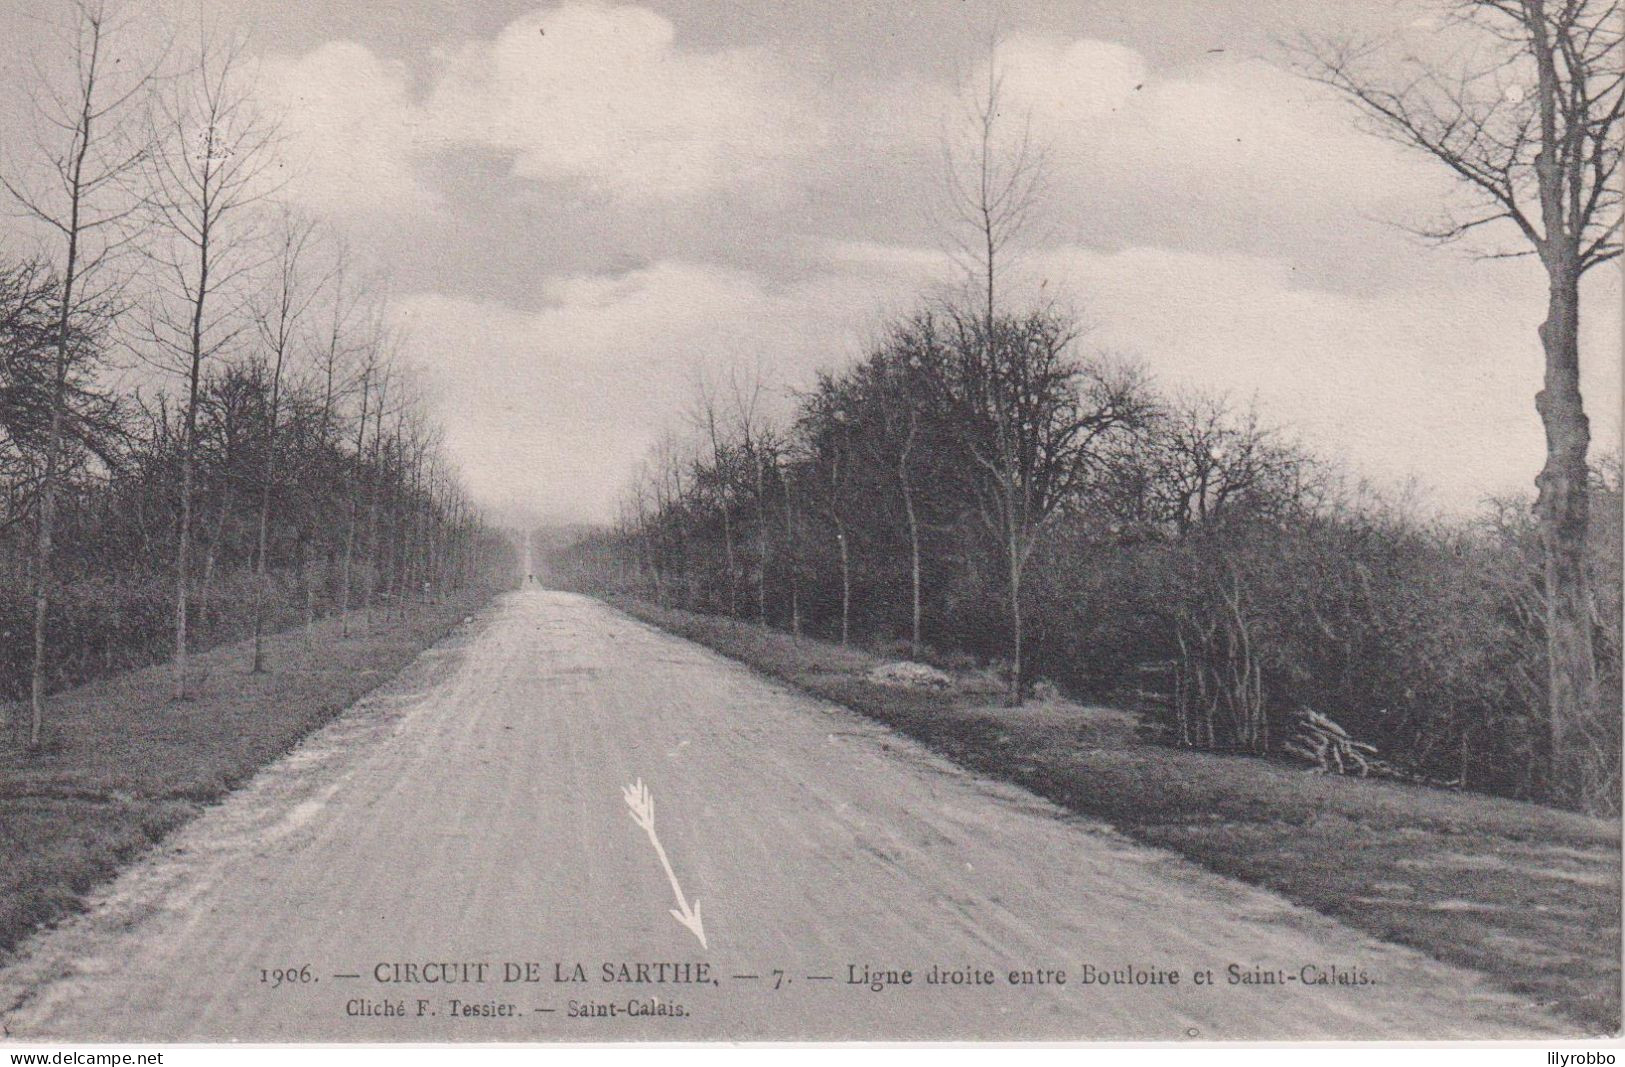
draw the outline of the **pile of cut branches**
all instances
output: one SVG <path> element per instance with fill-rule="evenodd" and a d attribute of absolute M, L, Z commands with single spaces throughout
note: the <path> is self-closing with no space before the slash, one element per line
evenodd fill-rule
<path fill-rule="evenodd" d="M 1377 758 L 1376 746 L 1355 739 L 1329 717 L 1312 709 L 1304 708 L 1294 736 L 1282 747 L 1287 751 L 1311 763 L 1319 772 L 1366 777 L 1373 775 L 1391 777 L 1396 775 L 1392 768 Z"/>

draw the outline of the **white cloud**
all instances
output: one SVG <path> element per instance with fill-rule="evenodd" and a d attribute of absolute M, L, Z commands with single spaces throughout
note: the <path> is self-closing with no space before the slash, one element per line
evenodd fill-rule
<path fill-rule="evenodd" d="M 788 72 L 777 56 L 763 49 L 743 48 L 700 53 L 679 48 L 671 22 L 644 7 L 569 4 L 517 18 L 494 39 L 466 45 L 448 61 L 424 110 L 447 138 L 489 145 L 515 154 L 514 173 L 527 178 L 589 181 L 637 199 L 681 198 L 721 185 L 733 185 L 773 174 L 820 138 L 809 108 L 787 90 Z"/>
<path fill-rule="evenodd" d="M 512 157 L 513 175 L 540 181 L 580 182 L 629 202 L 678 201 L 721 188 L 759 191 L 825 139 L 813 93 L 791 87 L 792 70 L 777 54 L 756 47 L 693 52 L 680 46 L 672 23 L 646 8 L 571 2 L 523 15 L 490 39 L 464 41 L 434 58 L 425 93 L 414 99 L 405 66 L 383 61 L 361 44 L 333 41 L 299 57 L 273 57 L 266 62 L 267 91 L 285 113 L 295 173 L 294 195 L 326 210 L 417 212 L 439 205 L 414 168 L 428 154 L 469 146 Z"/>
<path fill-rule="evenodd" d="M 270 57 L 262 66 L 263 91 L 280 116 L 290 165 L 289 194 L 317 209 L 345 216 L 354 213 L 422 213 L 440 208 L 439 199 L 416 178 L 413 167 L 414 155 L 435 143 L 410 99 L 404 67 L 384 62 L 363 46 L 347 42 L 330 42 L 300 57 Z"/>
<path fill-rule="evenodd" d="M 1137 51 L 1116 43 L 1091 39 L 1064 40 L 1014 33 L 1002 39 L 996 51 L 994 65 L 1000 76 L 1000 89 L 1017 113 L 1029 111 L 1054 134 L 1067 133 L 1066 128 L 1099 120 L 1124 106 L 1147 77 L 1147 63 Z M 984 87 L 989 73 L 985 64 L 972 76 L 971 86 Z"/>

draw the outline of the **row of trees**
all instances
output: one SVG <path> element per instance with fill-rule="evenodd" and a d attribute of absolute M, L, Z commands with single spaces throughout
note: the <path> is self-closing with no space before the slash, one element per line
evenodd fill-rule
<path fill-rule="evenodd" d="M 1539 538 L 1526 501 L 1501 501 L 1474 520 L 1427 520 L 1412 500 L 1382 497 L 1296 445 L 1249 406 L 1202 393 L 1159 391 L 1132 362 L 1080 354 L 1067 318 L 1052 309 L 996 317 L 990 343 L 980 314 L 936 306 L 896 325 L 861 363 L 819 376 L 782 421 L 764 419 L 758 385 L 741 378 L 728 389 L 701 388 L 687 431 L 664 438 L 633 483 L 616 525 L 550 553 L 550 574 L 560 583 L 870 645 L 952 666 L 993 665 L 1016 704 L 1041 676 L 1079 694 L 1141 702 L 1171 742 L 1217 750 L 1272 754 L 1289 740 L 1307 709 L 1330 715 L 1358 738 L 1375 743 L 1397 774 L 1520 797 L 1538 797 L 1545 664 Z M 1591 484 L 1611 521 L 1595 524 L 1588 562 L 1601 592 L 1591 629 L 1606 688 L 1619 691 L 1619 465 L 1610 461 Z M 1618 716 L 1600 712 L 1585 723 L 1592 796 L 1605 799 L 1618 789 Z"/>
<path fill-rule="evenodd" d="M 759 388 L 737 389 L 729 420 L 703 390 L 696 439 L 664 442 L 634 487 L 619 525 L 558 558 L 570 580 L 740 616 L 742 587 L 753 587 L 757 621 L 819 626 L 847 641 L 854 632 L 1005 660 L 1011 702 L 1022 699 L 1033 670 L 1093 691 L 1128 685 L 1163 703 L 1168 733 L 1185 745 L 1274 752 L 1306 709 L 1335 716 L 1413 775 L 1600 811 L 1619 809 L 1619 483 L 1617 462 L 1594 465 L 1580 384 L 1579 313 L 1583 275 L 1620 256 L 1619 124 L 1625 108 L 1620 7 L 1615 0 L 1463 0 L 1445 7 L 1441 49 L 1400 50 L 1372 41 L 1304 40 L 1294 52 L 1300 71 L 1351 101 L 1374 132 L 1445 165 L 1466 191 L 1451 214 L 1415 228 L 1438 243 L 1468 241 L 1482 257 L 1536 256 L 1547 278 L 1548 315 L 1538 332 L 1546 373 L 1536 405 L 1549 446 L 1535 502 L 1500 502 L 1480 522 L 1427 522 L 1401 501 L 1377 500 L 1222 398 L 1157 394 L 1133 363 L 1077 354 L 1074 319 L 1009 298 L 1009 269 L 1047 189 L 1048 154 L 1010 114 L 995 62 L 967 111 L 963 143 L 949 146 L 944 237 L 965 273 L 965 293 L 903 323 L 859 366 L 823 376 L 779 427 L 758 416 Z"/>
<path fill-rule="evenodd" d="M 357 606 L 393 605 L 475 581 L 507 553 L 461 489 L 384 318 L 379 279 L 367 277 L 335 233 L 276 199 L 286 171 L 273 118 L 260 109 L 238 44 L 201 33 L 195 47 L 158 46 L 148 24 L 124 21 L 112 0 L 65 3 L 59 55 L 44 56 L 26 89 L 35 103 L 36 140 L 32 157 L 6 159 L 0 179 L 21 216 L 0 271 L 0 567 L 5 570 L 3 696 L 29 700 L 29 742 L 40 744 L 49 691 L 89 675 L 170 656 L 177 700 L 189 695 L 189 652 L 230 636 L 254 637 L 253 670 L 266 670 L 263 635 L 279 625 Z"/>

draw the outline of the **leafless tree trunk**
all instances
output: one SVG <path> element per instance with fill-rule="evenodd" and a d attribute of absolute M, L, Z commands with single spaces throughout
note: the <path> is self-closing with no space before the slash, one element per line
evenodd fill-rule
<path fill-rule="evenodd" d="M 1023 553 L 1017 521 L 1006 521 L 1007 572 L 1011 626 L 1011 640 L 1012 658 L 1009 700 L 1012 706 L 1019 706 L 1024 700 L 1026 693 L 1026 677 L 1023 640 L 1022 594 L 1025 557 Z"/>
<path fill-rule="evenodd" d="M 379 515 L 383 476 L 383 443 L 382 430 L 389 378 L 381 374 L 378 381 L 377 402 L 374 413 L 373 449 L 371 479 L 369 490 L 367 539 L 369 564 L 364 577 L 363 592 L 364 616 L 368 633 L 372 632 L 374 620 L 373 613 L 376 588 L 382 565 L 379 550 Z"/>
<path fill-rule="evenodd" d="M 840 557 L 841 579 L 841 615 L 840 642 L 842 646 L 848 645 L 850 636 L 851 588 L 850 553 L 846 529 L 844 521 L 837 519 L 837 539 Z"/>
<path fill-rule="evenodd" d="M 64 243 L 51 389 L 51 409 L 37 511 L 32 571 L 34 580 L 29 746 L 40 745 L 47 689 L 47 626 L 53 574 L 53 540 L 69 419 L 68 382 L 75 318 L 105 311 L 113 281 L 92 292 L 92 281 L 126 242 L 121 236 L 108 237 L 130 213 L 131 201 L 122 186 L 150 146 L 132 133 L 131 110 L 152 87 L 152 64 L 144 65 L 131 56 L 112 55 L 114 39 L 123 28 L 107 0 L 78 0 L 73 5 L 72 49 L 73 83 L 67 92 L 48 91 L 33 100 L 36 117 L 54 136 L 39 143 L 39 153 L 54 179 L 40 191 L 23 176 L 0 172 L 0 182 L 26 212 L 58 233 Z M 0 727 L 7 725 L 4 710 L 0 710 Z"/>
<path fill-rule="evenodd" d="M 764 630 L 768 624 L 766 584 L 769 555 L 769 540 L 766 486 L 766 457 L 762 450 L 763 442 L 758 442 L 755 458 L 755 492 L 757 505 L 758 547 L 759 557 L 756 586 L 758 623 Z"/>
<path fill-rule="evenodd" d="M 369 347 L 360 382 L 361 401 L 356 427 L 355 447 L 356 481 L 349 494 L 347 526 L 341 576 L 339 601 L 341 636 L 348 636 L 355 554 L 362 490 L 362 478 L 365 472 L 365 439 L 373 379 L 377 357 L 376 347 Z"/>
<path fill-rule="evenodd" d="M 1028 122 L 1014 140 L 1004 136 L 1003 75 L 998 66 L 996 42 L 989 50 L 986 83 L 968 106 L 969 145 L 947 147 L 947 199 L 954 217 L 948 229 L 964 271 L 979 291 L 983 367 L 994 368 L 1001 356 L 997 350 L 998 286 L 1008 259 L 1030 224 L 1047 180 L 1047 152 L 1033 141 Z M 993 480 L 1004 487 L 1000 536 L 1004 551 L 1010 631 L 1011 669 L 1009 702 L 1019 706 L 1025 695 L 1021 601 L 1024 554 L 1016 524 L 1019 520 L 1013 471 L 1006 469 L 994 473 Z M 1003 456 L 1007 468 L 1015 456 Z M 1001 437 L 1011 437 L 1008 426 Z"/>
<path fill-rule="evenodd" d="M 918 430 L 918 413 L 911 408 L 908 413 L 908 428 L 898 458 L 898 477 L 905 511 L 910 549 L 911 602 L 910 657 L 917 662 L 922 654 L 922 576 L 920 530 L 910 470 L 910 460 Z"/>
<path fill-rule="evenodd" d="M 212 536 L 208 542 L 208 547 L 205 555 L 203 572 L 200 584 L 204 594 L 205 612 L 204 618 L 207 622 L 208 605 L 213 601 L 211 594 L 219 550 L 224 541 L 224 530 L 232 509 L 232 488 L 228 480 L 222 484 L 220 502 L 218 508 Z M 230 463 L 224 465 L 229 469 Z"/>
<path fill-rule="evenodd" d="M 730 619 L 737 618 L 737 566 L 732 522 L 731 481 L 732 454 L 723 439 L 724 435 L 718 424 L 719 415 L 717 401 L 707 381 L 702 377 L 699 382 L 699 408 L 696 418 L 703 428 L 710 446 L 712 465 L 723 529 L 725 554 L 727 611 Z"/>
<path fill-rule="evenodd" d="M 842 646 L 848 645 L 850 637 L 851 589 L 851 565 L 849 540 L 843 500 L 847 471 L 847 459 L 843 442 L 836 441 L 828 468 L 828 506 L 831 519 L 835 527 L 840 566 L 841 598 L 840 642 Z"/>
<path fill-rule="evenodd" d="M 151 191 L 147 199 L 153 229 L 162 235 L 151 253 L 158 284 L 165 287 L 156 297 L 150 324 L 155 345 L 178 359 L 188 387 L 181 450 L 180 522 L 177 535 L 174 694 L 178 701 L 187 697 L 188 637 L 198 400 L 204 363 L 228 345 L 242 325 L 224 323 L 215 310 L 216 298 L 228 291 L 253 265 L 245 256 L 252 243 L 238 219 L 272 190 L 265 172 L 273 161 L 274 129 L 255 109 L 241 75 L 242 47 L 238 40 L 221 44 L 203 37 L 188 76 L 174 79 L 156 99 L 154 141 L 163 147 L 147 154 Z"/>
<path fill-rule="evenodd" d="M 736 423 L 740 434 L 742 451 L 752 460 L 754 471 L 754 490 L 756 513 L 758 561 L 756 587 L 757 615 L 758 625 L 765 629 L 768 624 L 766 588 L 770 548 L 769 521 L 766 490 L 766 465 L 772 444 L 771 435 L 760 426 L 759 412 L 763 387 L 763 377 L 759 364 L 747 380 L 742 380 L 736 368 L 731 377 Z"/>
<path fill-rule="evenodd" d="M 306 564 L 307 542 L 305 534 L 302 530 L 298 541 L 297 567 L 304 589 L 304 606 L 302 634 L 304 644 L 308 649 L 313 642 L 316 613 L 316 581 L 310 574 Z M 331 555 L 321 561 L 321 581 L 330 587 L 330 575 Z"/>
<path fill-rule="evenodd" d="M 354 350 L 354 342 L 349 336 L 352 319 L 359 305 L 359 291 L 347 283 L 350 264 L 349 249 L 340 235 L 329 236 L 332 249 L 331 268 L 326 275 L 324 288 L 329 292 L 331 301 L 324 339 L 318 354 L 322 379 L 322 405 L 317 431 L 318 453 L 322 453 L 332 434 L 335 408 L 346 385 L 340 377 L 344 361 Z M 299 572 L 306 593 L 305 637 L 308 646 L 314 633 L 316 586 L 310 579 L 303 561 Z M 322 581 L 331 596 L 334 570 L 338 560 L 338 552 L 329 545 L 322 562 Z M 344 604 L 341 610 L 341 636 L 348 634 L 348 622 L 344 616 L 348 609 L 348 570 L 345 574 Z M 353 547 L 354 515 L 353 509 L 346 522 L 346 552 Z"/>
<path fill-rule="evenodd" d="M 1483 258 L 1537 255 L 1547 275 L 1548 312 L 1538 331 L 1545 362 L 1544 385 L 1535 400 L 1548 443 L 1535 506 L 1543 549 L 1548 663 L 1548 730 L 1537 778 L 1553 803 L 1586 805 L 1598 784 L 1586 755 L 1588 725 L 1618 710 L 1601 707 L 1592 630 L 1592 599 L 1585 559 L 1589 513 L 1587 456 L 1591 434 L 1581 395 L 1579 338 L 1580 280 L 1586 272 L 1620 254 L 1620 120 L 1625 99 L 1620 71 L 1621 21 L 1617 0 L 1463 0 L 1455 6 L 1453 32 L 1477 34 L 1494 55 L 1469 68 L 1451 59 L 1394 77 L 1372 67 L 1389 50 L 1346 42 L 1303 42 L 1297 52 L 1304 73 L 1352 100 L 1377 133 L 1438 160 L 1475 196 L 1478 209 L 1418 230 L 1440 244 L 1476 237 Z"/>
<path fill-rule="evenodd" d="M 1061 507 L 1075 498 L 1102 467 L 1111 441 L 1143 423 L 1151 406 L 1141 372 L 1133 365 L 1075 361 L 1069 354 L 1075 336 L 1071 323 L 1051 313 L 1037 312 L 1018 318 L 1003 316 L 994 324 L 999 336 L 991 344 L 980 338 L 981 322 L 964 317 L 957 318 L 959 366 L 953 373 L 954 400 L 976 470 L 974 491 L 983 525 L 997 540 L 1009 598 L 1012 656 L 1009 698 L 1016 705 L 1025 697 L 1021 598 L 1026 565 Z"/>
<path fill-rule="evenodd" d="M 256 542 L 256 563 L 253 602 L 253 647 L 251 673 L 261 673 L 265 670 L 263 641 L 266 586 L 268 580 L 268 530 L 277 469 L 277 451 L 283 371 L 294 340 L 294 334 L 316 291 L 301 276 L 301 262 L 314 232 L 314 224 L 283 211 L 274 259 L 276 275 L 271 286 L 269 304 L 257 310 L 256 319 L 260 338 L 270 351 L 272 368 Z"/>
<path fill-rule="evenodd" d="M 797 552 L 795 524 L 796 508 L 794 467 L 792 463 L 786 463 L 783 478 L 785 498 L 785 526 L 784 555 L 789 596 L 791 631 L 794 638 L 799 641 L 802 635 L 802 623 L 800 607 L 799 557 Z"/>

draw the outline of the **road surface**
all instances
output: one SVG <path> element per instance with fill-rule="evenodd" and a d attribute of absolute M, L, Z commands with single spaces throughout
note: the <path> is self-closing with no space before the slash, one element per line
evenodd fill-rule
<path fill-rule="evenodd" d="M 1566 1028 L 1474 975 L 1380 941 L 1072 817 L 1016 788 L 983 782 L 859 715 L 787 691 L 730 662 L 586 599 L 527 586 L 496 606 L 96 894 L 86 915 L 36 938 L 0 976 L 0 1018 L 13 1038 L 322 1041 L 821 1039 L 1263 1039 L 1534 1036 Z M 622 788 L 641 780 L 654 798 L 654 827 L 672 874 L 629 811 Z M 698 901 L 707 947 L 676 916 Z"/>

